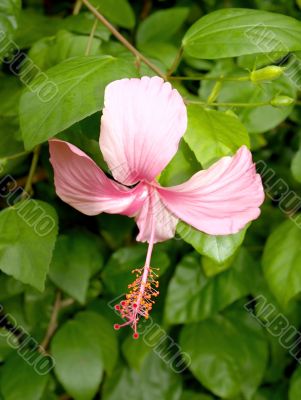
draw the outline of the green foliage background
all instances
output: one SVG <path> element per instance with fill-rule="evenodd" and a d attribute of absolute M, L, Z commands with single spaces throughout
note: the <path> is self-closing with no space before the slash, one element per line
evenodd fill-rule
<path fill-rule="evenodd" d="M 0 302 L 2 306 L 0 324 L 0 400 L 100 399 L 109 400 L 214 400 L 301 400 L 301 373 L 299 348 L 301 273 L 301 232 L 298 218 L 301 175 L 300 121 L 301 47 L 301 4 L 299 0 L 230 0 L 226 1 L 210 0 L 90 0 L 91 4 L 117 28 L 151 63 L 150 67 L 129 52 L 93 15 L 81 2 L 45 0 L 0 0 L 0 164 L 1 168 L 0 207 Z M 138 341 L 133 340 L 129 330 L 113 331 L 113 324 L 120 321 L 112 307 L 125 292 L 132 277 L 131 270 L 143 264 L 147 246 L 135 241 L 137 229 L 133 220 L 115 215 L 84 216 L 59 200 L 54 189 L 47 140 L 55 135 L 80 147 L 108 172 L 98 148 L 99 125 L 105 85 L 116 79 L 156 74 L 154 68 L 166 76 L 187 101 L 188 127 L 177 154 L 158 179 L 163 186 L 181 183 L 201 168 L 206 168 L 222 156 L 232 154 L 243 144 L 250 147 L 263 173 L 267 196 L 259 219 L 236 235 L 214 237 L 196 231 L 183 223 L 179 223 L 176 238 L 156 246 L 152 263 L 160 268 L 160 296 L 153 310 L 151 321 L 141 327 L 142 334 Z M 37 352 L 36 343 L 40 343 L 55 360 L 54 369 L 45 374 L 36 373 L 36 359 L 45 359 Z M 44 71 L 49 82 L 54 82 L 59 92 L 48 101 L 41 101 L 49 96 L 39 73 Z M 283 200 L 287 191 L 295 200 L 294 207 Z M 273 311 L 270 315 L 261 314 L 264 301 Z M 45 215 L 53 226 L 48 231 L 41 221 Z M 17 191 L 23 187 L 33 198 L 28 199 Z M 285 328 L 295 336 L 284 340 Z M 3 45 L 11 43 L 12 53 Z M 183 366 L 177 368 L 172 356 Z"/>

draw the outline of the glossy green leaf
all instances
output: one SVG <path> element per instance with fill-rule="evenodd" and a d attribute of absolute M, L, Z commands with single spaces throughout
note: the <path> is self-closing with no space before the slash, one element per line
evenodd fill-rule
<path fill-rule="evenodd" d="M 291 170 L 294 177 L 298 182 L 301 182 L 301 150 L 299 150 L 294 156 L 292 160 L 291 166 Z"/>
<path fill-rule="evenodd" d="M 95 17 L 89 12 L 82 12 L 77 15 L 72 15 L 68 17 L 63 20 L 63 28 L 75 33 L 82 34 L 90 35 L 91 30 L 93 25 L 95 21 Z M 102 24 L 98 23 L 94 33 L 94 37 L 107 41 L 111 34 L 107 28 Z"/>
<path fill-rule="evenodd" d="M 290 381 L 289 394 L 289 400 L 299 400 L 301 395 L 301 368 L 299 365 L 295 371 Z"/>
<path fill-rule="evenodd" d="M 188 113 L 188 126 L 184 136 L 184 139 L 194 153 L 197 159 L 205 168 L 209 165 L 223 156 L 235 153 L 236 150 L 243 145 L 250 146 L 248 134 L 245 128 L 238 118 L 220 111 L 210 110 L 197 105 L 190 105 L 187 107 Z"/>
<path fill-rule="evenodd" d="M 24 153 L 24 147 L 22 142 L 19 137 L 19 129 L 18 122 L 16 117 L 0 117 L 0 158 L 7 159 L 12 159 L 16 156 Z"/>
<path fill-rule="evenodd" d="M 180 342 L 182 349 L 190 355 L 191 359 L 190 369 L 196 378 L 208 389 L 216 395 L 226 399 L 241 395 L 247 400 L 251 400 L 262 379 L 267 360 L 268 350 L 266 341 L 257 322 L 244 311 L 240 309 L 238 310 L 233 309 L 227 312 L 223 315 L 218 315 L 202 322 L 186 325 L 181 332 Z"/>
<path fill-rule="evenodd" d="M 121 27 L 128 28 L 133 28 L 135 24 L 135 16 L 132 8 L 128 1 L 129 0 L 114 0 L 114 3 L 110 0 L 91 0 L 91 4 L 92 4 L 108 19 L 113 23 Z"/>
<path fill-rule="evenodd" d="M 285 307 L 288 305 L 288 302 L 301 292 L 301 241 L 300 228 L 292 221 L 288 220 L 276 228 L 269 237 L 264 249 L 263 260 L 264 273 L 269 286 L 272 292 L 281 305 Z"/>
<path fill-rule="evenodd" d="M 108 56 L 96 56 L 86 57 L 76 57 L 60 64 L 46 71 L 47 79 L 46 83 L 38 77 L 31 83 L 31 87 L 35 88 L 34 92 L 30 90 L 25 91 L 21 97 L 20 106 L 20 121 L 25 147 L 29 149 L 55 135 L 66 128 L 101 109 L 103 103 L 104 89 L 107 84 L 112 81 L 124 77 L 130 77 L 135 75 L 135 68 L 131 63 L 113 58 Z M 85 101 L 83 102 L 83 94 L 84 93 Z"/>
<path fill-rule="evenodd" d="M 29 72 L 25 78 L 29 79 L 31 74 L 33 79 L 40 71 L 45 71 L 59 63 L 74 57 L 85 55 L 89 39 L 87 36 L 80 35 L 76 35 L 64 30 L 61 30 L 57 32 L 56 36 L 48 38 L 44 38 L 34 44 L 29 51 L 28 55 L 37 68 L 34 68 L 31 73 Z M 100 53 L 100 45 L 101 41 L 97 38 L 93 38 L 91 42 L 89 55 L 96 55 Z M 25 63 L 24 69 L 29 68 Z"/>
<path fill-rule="evenodd" d="M 52 342 L 52 353 L 56 361 L 55 372 L 58 378 L 69 394 L 76 400 L 90 400 L 94 398 L 103 375 L 105 361 L 111 356 L 113 361 L 116 356 L 116 340 L 114 336 L 113 326 L 109 331 L 108 323 L 103 317 L 91 312 L 85 312 L 77 315 L 75 319 L 69 321 L 63 325 L 55 335 Z"/>
<path fill-rule="evenodd" d="M 23 9 L 20 15 L 17 31 L 14 38 L 18 47 L 22 49 L 24 48 L 28 48 L 37 41 L 46 36 L 51 36 L 55 34 L 58 30 L 63 28 L 63 23 L 59 18 L 55 17 L 46 16 L 32 8 Z"/>
<path fill-rule="evenodd" d="M 3 57 L 5 57 L 9 51 L 13 48 L 12 43 L 13 34 L 17 27 L 17 22 L 21 6 L 21 0 L 2 0 L 0 6 L 0 61 L 3 61 Z"/>
<path fill-rule="evenodd" d="M 189 390 L 184 390 L 180 399 L 181 400 L 213 400 L 213 397 L 212 397 L 208 395 L 195 392 Z"/>
<path fill-rule="evenodd" d="M 190 149 L 186 142 L 182 140 L 180 143 L 178 150 L 174 157 L 160 175 L 159 181 L 162 186 L 171 186 L 176 185 L 182 183 L 191 178 L 192 175 L 200 170 L 201 170 L 201 166 L 196 159 L 195 155 Z"/>
<path fill-rule="evenodd" d="M 139 45 L 152 42 L 165 42 L 172 38 L 177 31 L 181 28 L 185 21 L 189 13 L 189 9 L 184 7 L 173 7 L 173 8 L 158 11 L 152 14 L 140 24 L 137 33 L 137 44 Z"/>
<path fill-rule="evenodd" d="M 50 267 L 49 275 L 52 281 L 59 287 L 72 297 L 82 303 L 84 303 L 86 299 L 89 283 L 91 276 L 101 269 L 103 264 L 102 244 L 97 236 L 88 233 L 75 231 L 58 237 L 52 260 Z"/>
<path fill-rule="evenodd" d="M 224 272 L 213 278 L 207 278 L 203 270 L 201 263 L 200 256 L 193 254 L 185 256 L 177 266 L 176 270 L 169 284 L 165 305 L 165 318 L 168 323 L 176 324 L 185 323 L 197 322 L 212 316 L 226 307 L 238 299 L 250 293 L 249 273 L 254 274 L 254 268 L 253 261 L 246 250 L 241 249 L 230 270 Z"/>
<path fill-rule="evenodd" d="M 216 236 L 207 234 L 197 230 L 183 222 L 180 222 L 177 227 L 177 232 L 183 240 L 193 246 L 197 252 L 212 259 L 214 261 L 218 263 L 222 263 L 231 257 L 243 242 L 247 227 L 235 234 L 229 235 L 220 235 Z"/>
<path fill-rule="evenodd" d="M 7 299 L 15 296 L 23 292 L 24 290 L 24 285 L 10 276 L 8 276 L 1 272 L 0 277 L 0 301 L 3 301 Z"/>
<path fill-rule="evenodd" d="M 103 362 L 104 368 L 107 373 L 111 375 L 114 370 L 117 362 L 118 356 L 118 346 L 116 334 L 111 323 L 102 315 L 97 314 L 89 311 L 80 313 L 76 316 L 76 320 L 84 327 L 88 335 L 95 338 L 95 344 Z"/>
<path fill-rule="evenodd" d="M 22 90 L 22 86 L 17 78 L 9 75 L 0 75 L 0 95 L 1 99 L 0 108 L 0 117 L 13 117 L 18 115 L 18 104 Z"/>
<path fill-rule="evenodd" d="M 264 53 L 279 51 L 296 51 L 301 50 L 301 23 L 297 20 L 288 16 L 254 9 L 238 8 L 227 8 L 212 12 L 203 17 L 190 27 L 183 39 L 183 46 L 188 55 L 198 58 L 211 59 L 240 56 L 245 54 Z"/>
<path fill-rule="evenodd" d="M 57 218 L 55 210 L 48 204 L 41 201 L 31 200 L 27 200 L 15 206 L 8 208 L 0 212 L 0 269 L 7 274 L 22 282 L 30 285 L 41 291 L 43 290 L 45 281 L 52 255 L 57 233 Z"/>
<path fill-rule="evenodd" d="M 132 400 L 149 400 L 158 399 L 179 400 L 181 393 L 181 380 L 177 374 L 172 370 L 168 364 L 163 362 L 158 355 L 153 352 L 151 352 L 144 362 L 140 370 L 137 371 L 123 367 L 116 370 L 114 375 L 105 382 L 103 398 L 105 400 L 128 400 L 129 398 Z"/>
<path fill-rule="evenodd" d="M 41 400 L 44 391 L 49 377 L 47 374 L 42 375 L 39 373 L 39 369 L 35 368 L 35 364 L 32 365 L 24 360 L 22 358 L 16 351 L 9 358 L 2 369 L 1 380 L 1 391 L 5 400 L 15 400 L 19 399 L 26 400 Z M 38 354 L 36 359 L 38 361 Z"/>

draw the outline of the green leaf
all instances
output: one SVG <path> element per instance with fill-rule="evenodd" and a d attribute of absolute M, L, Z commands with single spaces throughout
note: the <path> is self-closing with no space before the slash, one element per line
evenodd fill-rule
<path fill-rule="evenodd" d="M 237 149 L 243 145 L 250 146 L 248 134 L 245 128 L 238 118 L 220 111 L 210 110 L 197 105 L 188 105 L 187 109 L 188 113 L 188 126 L 185 134 L 184 139 L 194 153 L 197 159 L 205 168 L 213 162 L 225 155 L 233 154 Z"/>
<path fill-rule="evenodd" d="M 291 170 L 294 177 L 298 182 L 301 182 L 301 150 L 299 150 L 294 156 L 292 160 L 291 166 Z"/>
<path fill-rule="evenodd" d="M 288 16 L 259 10 L 240 8 L 227 8 L 212 12 L 201 18 L 194 24 L 189 29 L 183 39 L 183 46 L 188 55 L 198 58 L 211 59 L 240 56 L 245 54 L 266 53 L 278 51 L 296 51 L 301 50 L 301 23 L 297 20 Z"/>
<path fill-rule="evenodd" d="M 2 62 L 2 57 L 6 55 L 8 50 L 7 43 L 12 47 L 10 42 L 17 27 L 17 22 L 21 6 L 21 0 L 2 0 L 0 6 L 0 30 L 1 34 L 0 35 L 0 58 Z"/>
<path fill-rule="evenodd" d="M 92 4 L 108 19 L 113 23 L 121 27 L 128 28 L 133 28 L 135 24 L 135 15 L 131 6 L 127 0 L 114 0 L 114 3 L 110 0 L 91 0 L 91 4 Z"/>
<path fill-rule="evenodd" d="M 289 400 L 298 400 L 300 399 L 301 391 L 301 369 L 300 364 L 297 369 L 295 371 L 290 381 L 289 394 Z"/>
<path fill-rule="evenodd" d="M 0 300 L 1 302 L 7 299 L 15 296 L 23 292 L 24 290 L 24 285 L 20 282 L 11 277 L 1 273 L 0 276 Z"/>
<path fill-rule="evenodd" d="M 103 104 L 104 90 L 106 85 L 112 81 L 124 77 L 128 77 L 135 76 L 135 69 L 134 64 L 108 56 L 96 56 L 86 57 L 76 57 L 60 64 L 48 70 L 46 74 L 48 78 L 46 82 L 38 77 L 30 84 L 34 91 L 30 90 L 26 90 L 21 97 L 20 106 L 20 121 L 25 147 L 30 149 L 37 144 L 41 143 L 77 122 L 101 109 Z"/>
<path fill-rule="evenodd" d="M 266 341 L 257 322 L 244 311 L 232 309 L 223 315 L 218 315 L 205 321 L 188 325 L 185 325 L 181 333 L 180 342 L 183 351 L 187 352 L 191 358 L 191 364 L 189 367 L 196 378 L 208 389 L 218 396 L 228 399 L 243 394 L 243 398 L 251 400 L 254 393 L 262 380 L 267 360 L 268 350 Z"/>
<path fill-rule="evenodd" d="M 0 158 L 8 158 L 13 157 L 18 154 L 24 153 L 24 147 L 22 141 L 19 140 L 18 135 L 19 128 L 18 123 L 16 117 L 0 117 Z"/>
<path fill-rule="evenodd" d="M 195 155 L 190 149 L 186 142 L 182 140 L 180 144 L 177 152 L 173 158 L 167 166 L 162 172 L 159 179 L 161 185 L 166 186 L 171 186 L 179 184 L 184 182 L 190 178 L 195 173 L 201 170 L 201 166 L 196 159 Z"/>
<path fill-rule="evenodd" d="M 289 301 L 301 292 L 301 239 L 300 228 L 293 221 L 287 220 L 275 229 L 269 237 L 264 248 L 263 261 L 264 273 L 269 286 L 272 292 L 278 301 L 283 307 L 287 307 Z"/>
<path fill-rule="evenodd" d="M 84 55 L 86 50 L 89 39 L 87 36 L 76 35 L 64 30 L 57 31 L 56 37 L 44 38 L 34 44 L 27 55 L 34 63 L 37 68 L 34 68 L 32 74 L 32 78 L 41 72 L 38 69 L 45 71 L 54 66 L 70 58 Z M 91 42 L 90 55 L 97 55 L 99 52 L 101 40 L 94 37 Z M 27 73 L 26 78 L 30 77 L 30 73 Z M 25 63 L 24 69 L 29 68 Z"/>
<path fill-rule="evenodd" d="M 113 328 L 108 326 L 108 322 L 104 318 L 93 312 L 84 312 L 77 315 L 75 319 L 67 321 L 58 331 L 55 335 L 52 342 L 52 353 L 56 361 L 55 372 L 59 380 L 70 395 L 76 400 L 90 400 L 95 396 L 102 378 L 105 363 L 109 363 L 112 370 L 112 360 L 115 364 L 117 353 L 117 346 Z"/>
<path fill-rule="evenodd" d="M 175 46 L 168 43 L 154 42 L 146 42 L 139 46 L 139 50 L 145 55 L 150 58 L 158 60 L 163 63 L 166 68 L 170 68 L 173 62 L 176 57 L 178 50 Z"/>
<path fill-rule="evenodd" d="M 245 249 L 241 249 L 230 270 L 224 272 L 213 278 L 207 278 L 204 273 L 201 264 L 200 256 L 193 254 L 185 256 L 177 266 L 176 270 L 169 284 L 165 304 L 165 318 L 168 323 L 175 324 L 197 322 L 207 318 L 222 310 L 229 305 L 240 298 L 250 293 L 249 273 L 254 274 L 254 263 Z"/>
<path fill-rule="evenodd" d="M 88 12 L 82 12 L 77 15 L 72 15 L 66 18 L 62 21 L 64 29 L 68 30 L 75 33 L 81 34 L 90 35 L 91 30 L 93 25 L 95 21 L 95 18 L 92 13 Z M 107 41 L 109 40 L 111 34 L 109 30 L 102 24 L 98 22 L 94 35 L 94 37 Z"/>
<path fill-rule="evenodd" d="M 12 117 L 18 115 L 18 104 L 19 100 L 22 90 L 22 86 L 17 78 L 8 75 L 0 75 L 1 82 L 0 89 L 1 104 L 0 105 L 0 117 Z M 0 123 L 2 119 L 1 118 Z"/>
<path fill-rule="evenodd" d="M 26 400 L 41 400 L 44 391 L 49 377 L 48 375 L 41 375 L 34 365 L 31 365 L 27 362 L 16 352 L 14 352 L 5 363 L 1 370 L 2 371 L 1 378 L 1 391 L 5 400 L 15 400 L 19 399 Z"/>
<path fill-rule="evenodd" d="M 0 269 L 7 274 L 12 276 L 23 283 L 30 285 L 41 291 L 44 290 L 44 285 L 52 255 L 57 233 L 57 218 L 55 210 L 48 204 L 42 201 L 30 200 L 26 200 L 0 212 Z"/>
<path fill-rule="evenodd" d="M 158 355 L 153 352 L 151 352 L 145 360 L 139 372 L 135 370 L 123 367 L 123 368 L 116 369 L 115 374 L 104 384 L 103 400 L 142 400 L 164 399 L 173 400 L 179 400 L 181 393 L 181 385 L 182 387 L 180 376 L 173 371 L 168 364 L 163 362 Z"/>
<path fill-rule="evenodd" d="M 90 312 L 82 312 L 77 315 L 76 319 L 81 325 L 85 327 L 87 333 L 91 338 L 95 337 L 95 344 L 103 362 L 104 368 L 108 374 L 112 374 L 118 359 L 118 345 L 117 341 L 116 334 L 110 322 L 103 316 L 93 312 L 89 311 Z"/>
<path fill-rule="evenodd" d="M 26 320 L 30 328 L 31 333 L 37 341 L 42 341 L 44 338 L 48 328 L 56 298 L 56 288 L 52 285 L 47 284 L 45 289 L 43 293 L 41 293 L 35 289 L 27 286 L 24 295 L 24 312 Z"/>
<path fill-rule="evenodd" d="M 213 396 L 212 398 L 211 396 L 199 393 L 188 390 L 184 390 L 181 397 L 180 400 L 213 400 Z"/>
<path fill-rule="evenodd" d="M 137 42 L 138 46 L 146 43 L 155 42 L 165 42 L 172 38 L 179 30 L 182 26 L 187 18 L 188 17 L 189 9 L 184 7 L 174 7 L 169 9 L 157 11 L 152 14 L 139 25 L 137 33 Z"/>
<path fill-rule="evenodd" d="M 121 248 L 114 253 L 112 255 L 105 267 L 102 276 L 103 281 L 110 293 L 118 295 L 122 295 L 127 289 L 127 285 L 133 281 L 133 274 L 130 272 L 134 269 L 143 267 L 145 260 L 147 249 L 145 245 L 139 245 Z M 168 267 L 170 263 L 169 257 L 166 252 L 161 250 L 160 246 L 156 245 L 152 257 L 152 265 L 160 269 L 158 274 L 162 275 Z"/>
<path fill-rule="evenodd" d="M 89 233 L 75 231 L 58 237 L 52 260 L 50 267 L 49 276 L 54 283 L 68 294 L 81 303 L 85 302 L 89 285 L 89 281 L 92 276 L 102 268 L 103 263 L 102 248 L 102 244 L 97 236 Z"/>
<path fill-rule="evenodd" d="M 214 261 L 218 263 L 223 263 L 232 256 L 242 243 L 247 229 L 247 227 L 235 234 L 227 235 L 220 235 L 216 236 L 207 234 L 197 230 L 183 222 L 180 222 L 177 227 L 177 232 L 181 237 L 186 242 L 190 244 L 194 247 L 197 252 L 212 259 Z"/>
<path fill-rule="evenodd" d="M 56 17 L 52 17 L 46 16 L 39 12 L 34 9 L 27 8 L 29 9 L 23 9 L 20 15 L 17 31 L 15 35 L 15 40 L 19 48 L 28 48 L 32 46 L 35 42 L 46 36 L 51 36 L 55 34 L 58 30 L 63 28 L 64 25 L 62 19 Z"/>

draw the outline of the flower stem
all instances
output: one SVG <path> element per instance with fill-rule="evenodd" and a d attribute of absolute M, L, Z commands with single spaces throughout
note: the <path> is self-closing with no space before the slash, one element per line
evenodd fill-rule
<path fill-rule="evenodd" d="M 118 39 L 137 59 L 139 59 L 151 69 L 159 76 L 165 80 L 166 78 L 164 73 L 154 64 L 150 61 L 137 50 L 119 31 L 92 5 L 88 0 L 81 0 L 86 6 L 99 21 Z"/>
<path fill-rule="evenodd" d="M 23 200 L 32 190 L 32 183 L 33 179 L 37 166 L 39 158 L 40 150 L 40 145 L 39 145 L 37 146 L 36 146 L 33 152 L 33 156 L 29 172 L 25 187 L 21 197 Z"/>

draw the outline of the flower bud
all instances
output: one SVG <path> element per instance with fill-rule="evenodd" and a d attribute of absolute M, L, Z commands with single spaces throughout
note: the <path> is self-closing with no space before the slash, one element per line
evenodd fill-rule
<path fill-rule="evenodd" d="M 250 80 L 255 83 L 263 81 L 267 81 L 274 80 L 278 78 L 283 75 L 284 70 L 282 67 L 276 66 L 268 66 L 258 70 L 252 71 L 250 74 Z"/>
<path fill-rule="evenodd" d="M 276 96 L 270 100 L 270 104 L 275 107 L 280 106 L 289 106 L 295 102 L 296 101 L 292 98 L 288 96 L 283 95 L 280 95 Z"/>

